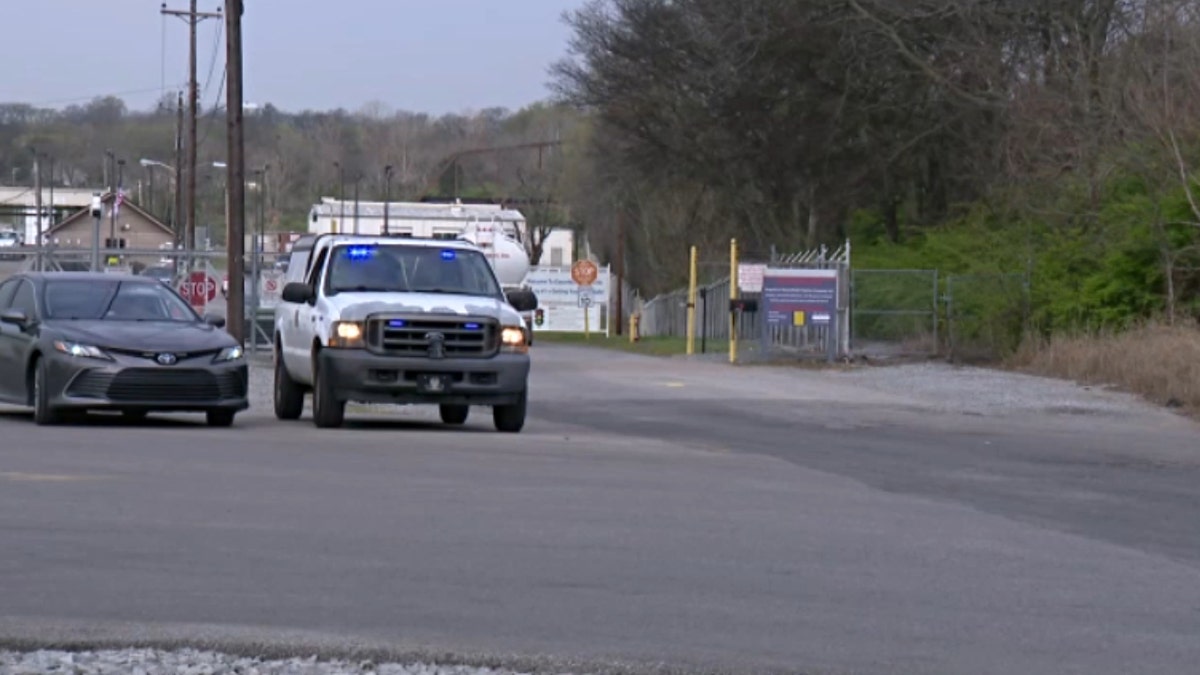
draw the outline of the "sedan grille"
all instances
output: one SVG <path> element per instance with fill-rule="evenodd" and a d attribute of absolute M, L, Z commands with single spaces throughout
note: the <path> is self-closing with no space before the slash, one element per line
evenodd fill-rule
<path fill-rule="evenodd" d="M 428 317 L 390 316 L 370 319 L 368 327 L 368 346 L 374 351 L 390 355 L 401 356 L 438 358 L 485 358 L 495 354 L 499 346 L 499 331 L 495 320 L 466 317 Z"/>
<path fill-rule="evenodd" d="M 141 369 L 133 368 L 115 374 L 92 371 L 82 374 L 71 383 L 67 393 L 73 397 L 107 399 L 120 402 L 190 403 L 245 397 L 248 385 L 240 373 L 228 371 L 217 374 L 205 370 L 171 369 Z"/>

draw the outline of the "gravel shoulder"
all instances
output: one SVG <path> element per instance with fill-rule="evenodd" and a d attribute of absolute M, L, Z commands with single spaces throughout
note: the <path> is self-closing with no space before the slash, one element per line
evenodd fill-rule
<path fill-rule="evenodd" d="M 0 675 L 30 675 L 48 673 L 61 673 L 75 675 L 213 675 L 217 673 L 235 673 L 239 675 L 325 675 L 329 674 L 360 675 L 519 675 L 513 671 L 463 666 L 442 666 L 427 664 L 376 663 L 370 660 L 323 660 L 316 657 L 280 659 L 251 658 L 216 652 L 187 649 L 172 651 L 153 649 L 126 649 L 86 651 L 41 650 L 32 652 L 0 651 Z"/>
<path fill-rule="evenodd" d="M 841 372 L 822 373 L 828 379 L 898 396 L 935 411 L 988 416 L 1009 416 L 1030 413 L 1062 415 L 1093 415 L 1124 418 L 1139 417 L 1174 419 L 1178 416 L 1137 396 L 1105 388 L 1081 385 L 1063 380 L 994 369 L 959 366 L 942 363 L 924 363 L 864 368 Z"/>

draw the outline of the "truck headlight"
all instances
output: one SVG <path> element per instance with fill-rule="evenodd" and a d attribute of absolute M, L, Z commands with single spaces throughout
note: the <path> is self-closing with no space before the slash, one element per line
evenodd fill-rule
<path fill-rule="evenodd" d="M 502 328 L 501 333 L 501 343 L 502 351 L 513 353 L 526 353 L 528 350 L 528 343 L 526 331 L 522 327 L 516 326 L 507 326 Z"/>
<path fill-rule="evenodd" d="M 364 333 L 362 322 L 351 322 L 339 321 L 333 323 L 329 343 L 329 347 L 349 349 L 361 348 L 365 345 L 363 339 Z"/>

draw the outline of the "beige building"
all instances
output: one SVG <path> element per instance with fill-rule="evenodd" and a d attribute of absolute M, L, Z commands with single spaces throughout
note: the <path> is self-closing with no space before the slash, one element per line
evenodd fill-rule
<path fill-rule="evenodd" d="M 137 250 L 139 254 L 123 256 L 125 264 L 140 262 L 147 265 L 155 264 L 161 255 L 147 252 L 169 247 L 176 241 L 172 229 L 127 199 L 123 200 L 114 219 L 112 215 L 113 194 L 102 196 L 103 209 L 100 221 L 100 244 L 107 254 L 110 249 Z M 95 222 L 89 207 L 75 212 L 47 232 L 46 236 L 49 246 L 76 251 L 90 251 L 93 241 Z"/>

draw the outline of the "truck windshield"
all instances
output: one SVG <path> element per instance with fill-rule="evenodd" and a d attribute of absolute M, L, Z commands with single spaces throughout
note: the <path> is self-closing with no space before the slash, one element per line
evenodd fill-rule
<path fill-rule="evenodd" d="M 328 292 L 417 292 L 458 294 L 499 297 L 501 293 L 488 261 L 480 252 L 464 249 L 384 244 L 380 245 L 341 245 L 333 250 L 327 276 Z"/>

